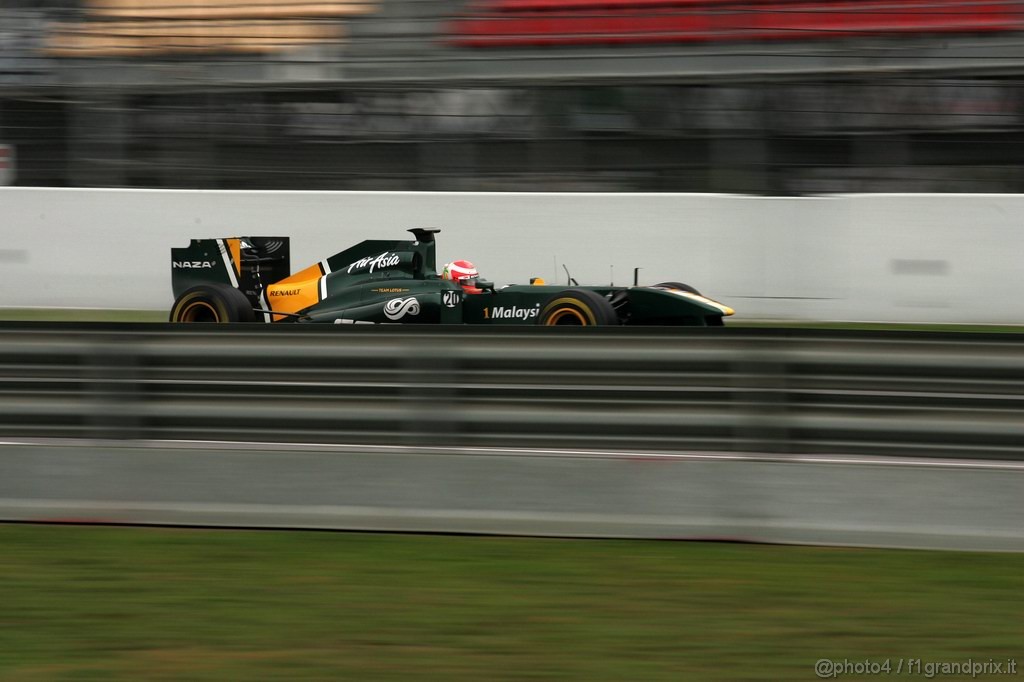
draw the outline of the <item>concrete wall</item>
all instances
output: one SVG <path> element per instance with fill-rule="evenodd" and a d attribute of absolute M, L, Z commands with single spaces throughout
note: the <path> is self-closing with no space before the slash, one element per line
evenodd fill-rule
<path fill-rule="evenodd" d="M 404 531 L 678 539 L 732 539 L 764 542 L 971 550 L 1024 551 L 1024 470 L 1019 463 L 817 459 L 771 460 L 733 456 L 633 456 L 623 453 L 584 456 L 572 453 L 458 449 L 429 453 L 417 449 L 286 445 L 284 449 L 224 443 L 7 443 L 0 444 L 0 520 L 97 522 Z"/>
<path fill-rule="evenodd" d="M 166 309 L 171 305 L 169 248 L 185 245 L 190 238 L 266 234 L 292 237 L 293 268 L 298 269 L 367 238 L 401 238 L 410 226 L 440 226 L 438 262 L 465 257 L 496 283 L 524 282 L 537 275 L 563 283 L 563 262 L 582 284 L 631 283 L 633 267 L 641 267 L 641 283 L 682 280 L 736 309 L 739 317 L 757 318 L 1016 323 L 1024 320 L 1024 230 L 1024 195 L 857 195 L 810 198 L 775 198 L 717 195 L 628 194 L 517 194 L 185 191 L 0 188 L 0 286 L 5 295 L 0 305 Z"/>

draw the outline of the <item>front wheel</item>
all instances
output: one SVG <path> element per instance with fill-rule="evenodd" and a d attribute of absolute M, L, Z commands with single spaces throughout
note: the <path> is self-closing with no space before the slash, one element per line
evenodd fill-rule
<path fill-rule="evenodd" d="M 225 284 L 214 283 L 195 286 L 182 293 L 175 302 L 170 313 L 169 321 L 177 323 L 212 323 L 255 322 L 255 316 L 251 303 L 239 290 Z"/>
<path fill-rule="evenodd" d="M 590 326 L 619 325 L 620 321 L 611 302 L 593 291 L 582 289 L 568 289 L 554 295 L 544 302 L 537 317 L 537 324 L 548 326 Z"/>
<path fill-rule="evenodd" d="M 656 287 L 679 290 L 699 295 L 701 295 L 699 291 L 693 287 L 687 284 L 679 282 L 670 281 L 668 282 L 662 282 L 653 286 Z"/>

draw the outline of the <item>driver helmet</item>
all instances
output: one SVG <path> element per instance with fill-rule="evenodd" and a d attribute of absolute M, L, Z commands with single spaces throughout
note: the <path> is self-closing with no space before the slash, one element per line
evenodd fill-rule
<path fill-rule="evenodd" d="M 468 291 L 475 292 L 479 274 L 473 263 L 467 260 L 456 260 L 444 265 L 441 275 L 442 280 L 454 281 Z"/>

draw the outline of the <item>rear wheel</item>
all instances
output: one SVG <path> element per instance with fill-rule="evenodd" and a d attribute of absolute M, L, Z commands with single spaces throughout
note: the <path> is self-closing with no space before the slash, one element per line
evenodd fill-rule
<path fill-rule="evenodd" d="M 251 303 L 240 291 L 228 285 L 215 283 L 195 286 L 182 293 L 174 303 L 169 318 L 170 322 L 183 323 L 209 323 L 254 322 L 255 316 Z"/>
<path fill-rule="evenodd" d="M 669 282 L 665 282 L 654 285 L 656 287 L 675 289 L 699 295 L 701 295 L 699 291 L 690 285 L 684 283 L 671 281 Z"/>
<path fill-rule="evenodd" d="M 552 296 L 542 305 L 537 318 L 537 324 L 548 326 L 584 326 L 619 325 L 620 321 L 611 302 L 593 291 L 581 289 L 567 289 Z"/>

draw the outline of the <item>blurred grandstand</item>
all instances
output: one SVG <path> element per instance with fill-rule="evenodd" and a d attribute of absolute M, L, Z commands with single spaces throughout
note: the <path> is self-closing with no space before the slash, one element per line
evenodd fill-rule
<path fill-rule="evenodd" d="M 784 194 L 876 191 L 1023 192 L 1024 1 L 920 0 L 427 0 L 6 0 L 0 10 L 0 182 L 55 186 L 387 190 L 709 191 Z"/>

